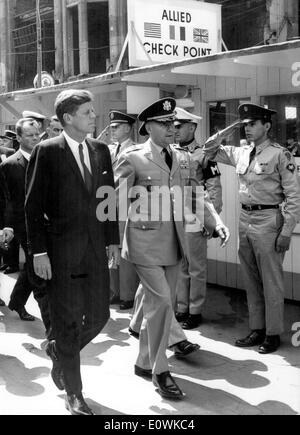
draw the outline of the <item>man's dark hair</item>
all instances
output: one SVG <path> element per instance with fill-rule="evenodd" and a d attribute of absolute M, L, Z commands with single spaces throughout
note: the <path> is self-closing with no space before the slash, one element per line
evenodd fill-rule
<path fill-rule="evenodd" d="M 22 136 L 24 130 L 23 129 L 24 125 L 27 125 L 37 127 L 35 128 L 39 129 L 39 126 L 36 120 L 32 118 L 21 118 L 17 123 L 15 129 L 16 127 L 16 133 L 18 136 Z"/>
<path fill-rule="evenodd" d="M 55 110 L 58 120 L 61 122 L 62 126 L 65 126 L 64 118 L 64 114 L 74 115 L 77 111 L 80 106 L 86 103 L 93 101 L 93 96 L 89 91 L 83 90 L 67 90 L 60 93 L 57 98 L 55 102 Z"/>

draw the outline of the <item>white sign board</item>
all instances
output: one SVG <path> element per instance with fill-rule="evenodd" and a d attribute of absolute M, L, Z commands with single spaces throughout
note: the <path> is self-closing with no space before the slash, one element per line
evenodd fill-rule
<path fill-rule="evenodd" d="M 194 0 L 128 0 L 129 57 L 130 67 L 142 66 L 204 56 L 221 52 L 221 6 Z"/>

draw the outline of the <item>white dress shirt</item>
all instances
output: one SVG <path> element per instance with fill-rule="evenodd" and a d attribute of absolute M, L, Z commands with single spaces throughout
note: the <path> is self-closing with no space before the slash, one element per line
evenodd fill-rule
<path fill-rule="evenodd" d="M 63 134 L 72 153 L 76 161 L 82 175 L 82 176 L 84 180 L 84 171 L 81 162 L 79 152 L 79 145 L 80 143 L 71 138 L 64 130 Z M 88 148 L 85 140 L 82 142 L 84 159 L 85 164 L 90 172 L 91 173 L 92 173 L 91 168 L 90 158 Z"/>

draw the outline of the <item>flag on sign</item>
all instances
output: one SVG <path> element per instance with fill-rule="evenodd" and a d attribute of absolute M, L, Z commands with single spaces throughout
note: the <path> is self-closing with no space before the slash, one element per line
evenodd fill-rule
<path fill-rule="evenodd" d="M 147 38 L 156 38 L 161 39 L 162 36 L 161 25 L 156 23 L 144 23 L 144 36 Z"/>
<path fill-rule="evenodd" d="M 209 31 L 206 29 L 201 29 L 195 28 L 193 31 L 193 38 L 194 42 L 203 43 L 209 43 Z"/>
<path fill-rule="evenodd" d="M 182 41 L 186 41 L 186 31 L 185 27 L 180 27 L 180 40 Z"/>

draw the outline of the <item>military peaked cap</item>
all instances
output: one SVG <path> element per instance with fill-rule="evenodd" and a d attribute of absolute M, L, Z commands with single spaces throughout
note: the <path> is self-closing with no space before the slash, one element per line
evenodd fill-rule
<path fill-rule="evenodd" d="M 246 123 L 257 120 L 262 120 L 267 122 L 272 120 L 272 115 L 273 115 L 277 113 L 276 111 L 268 109 L 262 106 L 257 105 L 250 103 L 246 103 L 241 105 L 240 105 L 238 109 L 240 117 L 240 120 L 244 123 Z"/>
<path fill-rule="evenodd" d="M 186 123 L 191 123 L 198 124 L 199 121 L 202 120 L 202 117 L 195 115 L 179 107 L 177 107 L 175 111 L 176 120 L 175 121 L 175 125 L 178 125 Z"/>
<path fill-rule="evenodd" d="M 136 119 L 135 118 L 124 113 L 119 111 L 113 110 L 109 113 L 110 124 L 111 126 L 116 125 L 122 123 L 128 123 L 129 125 L 133 125 L 136 121 Z"/>

